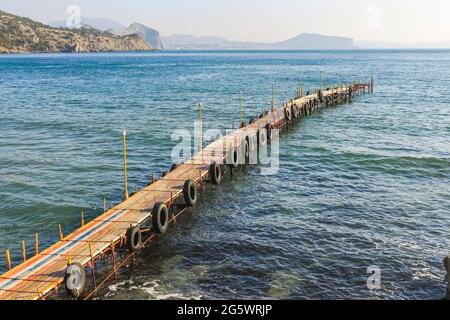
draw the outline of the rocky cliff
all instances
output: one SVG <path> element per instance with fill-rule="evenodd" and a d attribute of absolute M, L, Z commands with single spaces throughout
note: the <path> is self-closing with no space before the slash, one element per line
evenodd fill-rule
<path fill-rule="evenodd" d="M 39 52 L 53 53 L 60 52 L 98 52 L 121 51 L 143 51 L 154 49 L 137 34 L 121 36 L 90 28 L 73 29 L 55 28 L 39 23 L 27 18 L 20 17 L 1 11 L 0 12 L 0 53 L 16 53 Z"/>
<path fill-rule="evenodd" d="M 148 27 L 139 23 L 133 23 L 127 28 L 122 31 L 118 34 L 125 35 L 137 34 L 142 38 L 150 45 L 154 48 L 160 50 L 164 49 L 163 43 L 162 43 L 160 35 L 158 31 L 154 29 Z"/>

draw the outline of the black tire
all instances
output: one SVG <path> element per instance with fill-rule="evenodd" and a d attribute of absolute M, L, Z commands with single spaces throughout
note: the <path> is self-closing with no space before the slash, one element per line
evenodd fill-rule
<path fill-rule="evenodd" d="M 255 143 L 255 138 L 257 137 L 253 136 L 251 137 L 247 137 L 249 145 L 249 148 L 250 152 L 254 152 L 256 148 Z"/>
<path fill-rule="evenodd" d="M 244 153 L 245 161 L 247 164 L 250 158 L 250 146 L 249 137 L 247 136 L 244 141 Z"/>
<path fill-rule="evenodd" d="M 234 168 L 238 167 L 238 163 L 239 161 L 238 156 L 238 152 L 237 147 L 236 149 L 232 149 L 230 150 L 232 153 L 231 159 L 231 163 L 226 163 L 228 164 L 230 168 Z M 229 157 L 230 156 L 227 156 L 227 161 Z"/>
<path fill-rule="evenodd" d="M 167 207 L 164 203 L 159 202 L 154 205 L 152 212 L 152 227 L 155 232 L 160 234 L 164 234 L 167 230 L 169 222 L 169 213 Z"/>
<path fill-rule="evenodd" d="M 174 164 L 176 163 L 172 164 L 171 169 L 170 167 L 170 172 L 171 172 L 177 169 L 181 164 Z"/>
<path fill-rule="evenodd" d="M 169 172 L 168 171 L 164 171 L 162 174 L 162 178 L 163 177 L 167 176 Z"/>
<path fill-rule="evenodd" d="M 196 183 L 192 180 L 186 180 L 184 184 L 183 191 L 184 198 L 185 202 L 188 207 L 192 207 L 196 205 L 197 199 L 197 187 Z"/>
<path fill-rule="evenodd" d="M 86 273 L 84 268 L 81 264 L 77 263 L 71 263 L 66 269 L 64 279 L 64 283 L 66 291 L 69 296 L 73 298 L 78 298 L 84 292 L 86 285 Z"/>
<path fill-rule="evenodd" d="M 322 90 L 319 90 L 318 93 L 318 95 L 320 103 L 323 103 L 324 102 L 324 98 Z"/>
<path fill-rule="evenodd" d="M 288 122 L 292 120 L 292 111 L 290 107 L 286 107 L 284 111 L 285 112 L 285 116 Z"/>
<path fill-rule="evenodd" d="M 210 166 L 209 170 L 212 183 L 215 185 L 219 185 L 221 182 L 223 175 L 222 166 L 218 164 L 215 162 L 213 162 Z"/>
<path fill-rule="evenodd" d="M 237 163 L 236 159 L 238 159 L 237 155 L 237 148 L 229 148 L 227 152 L 227 157 L 225 163 L 230 169 L 238 166 Z"/>
<path fill-rule="evenodd" d="M 249 121 L 249 125 L 253 124 L 254 122 L 255 124 L 255 120 L 252 116 Z"/>
<path fill-rule="evenodd" d="M 258 132 L 258 147 L 267 145 L 268 140 L 267 135 L 267 130 L 265 128 L 261 128 Z"/>
<path fill-rule="evenodd" d="M 271 124 L 267 124 L 265 127 L 265 128 L 267 131 L 267 142 L 270 143 L 272 139 L 272 128 Z"/>
<path fill-rule="evenodd" d="M 141 231 L 139 226 L 135 226 L 129 228 L 126 233 L 126 239 L 127 247 L 130 252 L 135 252 L 139 250 L 141 246 L 142 238 L 142 236 Z"/>

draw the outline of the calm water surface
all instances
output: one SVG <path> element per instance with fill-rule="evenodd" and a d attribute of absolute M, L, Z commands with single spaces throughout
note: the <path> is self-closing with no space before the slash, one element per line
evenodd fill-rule
<path fill-rule="evenodd" d="M 292 96 L 298 83 L 317 87 L 321 69 L 329 82 L 365 80 L 372 74 L 376 82 L 376 93 L 361 97 L 352 104 L 330 109 L 305 119 L 281 137 L 281 168 L 276 176 L 261 176 L 259 167 L 247 168 L 218 187 L 209 186 L 202 203 L 144 251 L 132 273 L 125 272 L 100 294 L 101 299 L 214 298 L 363 299 L 440 299 L 444 292 L 442 259 L 450 249 L 450 51 L 363 51 L 359 52 L 172 52 L 139 54 L 0 56 L 0 254 L 10 247 L 15 264 L 21 260 L 21 239 L 27 240 L 29 253 L 33 252 L 34 233 L 38 231 L 44 244 L 48 245 L 58 238 L 58 222 L 68 232 L 78 225 L 82 209 L 91 217 L 100 213 L 103 197 L 117 204 L 121 198 L 121 129 L 128 131 L 129 189 L 143 188 L 153 173 L 159 175 L 171 165 L 170 152 L 175 143 L 169 138 L 173 130 L 183 128 L 192 130 L 198 101 L 204 104 L 205 127 L 237 125 L 239 118 L 239 91 L 245 92 L 245 114 L 247 118 L 270 106 L 272 80 L 277 83 L 276 99 L 279 104 Z M 367 267 L 375 265 L 382 269 L 382 290 L 370 292 L 366 287 Z M 1 272 L 6 268 L 3 257 L 0 263 Z"/>

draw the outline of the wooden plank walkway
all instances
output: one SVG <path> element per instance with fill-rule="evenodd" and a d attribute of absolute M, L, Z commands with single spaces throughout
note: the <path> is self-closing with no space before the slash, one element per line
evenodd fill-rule
<path fill-rule="evenodd" d="M 53 292 L 64 283 L 64 275 L 69 259 L 73 262 L 77 262 L 84 266 L 89 265 L 91 258 L 89 245 L 92 244 L 93 256 L 97 257 L 110 250 L 112 242 L 118 247 L 122 245 L 129 226 L 141 225 L 150 219 L 152 209 L 157 202 L 165 203 L 169 208 L 183 193 L 183 183 L 190 178 L 200 185 L 209 178 L 209 165 L 215 161 L 219 163 L 225 163 L 226 157 L 226 148 L 220 153 L 215 152 L 220 144 L 234 143 L 234 147 L 239 147 L 242 138 L 247 136 L 251 129 L 255 131 L 263 128 L 269 123 L 275 128 L 282 126 L 286 123 L 285 105 L 249 125 L 213 142 L 176 169 L 169 173 L 163 178 L 146 187 L 115 207 L 111 209 L 58 242 L 6 273 L 0 277 L 0 300 L 32 300 L 41 299 Z M 304 115 L 309 114 L 312 108 L 318 108 L 327 104 L 313 105 L 313 101 L 318 101 L 318 93 L 294 99 L 287 106 L 297 105 Z M 355 96 L 361 89 L 356 84 L 351 87 L 331 90 L 323 92 L 324 99 L 329 99 L 332 95 L 343 100 L 351 91 Z"/>

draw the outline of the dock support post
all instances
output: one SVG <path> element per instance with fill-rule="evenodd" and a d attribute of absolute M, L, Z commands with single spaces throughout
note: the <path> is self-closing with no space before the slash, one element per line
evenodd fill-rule
<path fill-rule="evenodd" d="M 199 119 L 200 123 L 199 130 L 200 131 L 199 138 L 199 148 L 198 152 L 201 152 L 203 149 L 203 130 L 202 126 L 203 116 L 203 108 L 201 103 L 199 103 L 198 108 L 199 106 L 198 112 L 199 110 Z"/>
<path fill-rule="evenodd" d="M 89 250 L 91 261 L 91 269 L 93 284 L 94 290 L 98 289 L 97 288 L 95 274 L 95 267 L 93 251 L 92 246 L 92 242 L 89 242 Z"/>
<path fill-rule="evenodd" d="M 271 106 L 271 110 L 272 114 L 274 112 L 275 98 L 275 82 L 273 82 L 272 85 L 272 97 Z"/>
<path fill-rule="evenodd" d="M 243 93 L 241 90 L 240 95 L 240 128 L 243 128 L 244 125 L 243 120 Z"/>
<path fill-rule="evenodd" d="M 11 264 L 10 250 L 8 248 L 6 251 L 6 258 L 7 262 L 8 270 L 11 270 L 12 269 Z"/>
<path fill-rule="evenodd" d="M 113 266 L 113 270 L 114 280 L 116 279 L 116 265 L 115 250 L 115 246 L 114 241 L 111 241 L 111 250 Z"/>
<path fill-rule="evenodd" d="M 58 226 L 59 230 L 60 240 L 61 242 L 64 238 L 62 230 L 62 227 L 60 223 Z"/>
<path fill-rule="evenodd" d="M 320 90 L 324 89 L 323 88 L 322 86 L 323 82 L 323 73 L 324 72 L 320 71 Z"/>
<path fill-rule="evenodd" d="M 107 204 L 106 197 L 105 199 L 104 197 L 103 204 L 104 214 L 107 210 Z"/>
<path fill-rule="evenodd" d="M 126 152 L 126 132 L 125 129 L 122 133 L 123 148 L 124 166 L 123 170 L 124 172 L 124 198 L 125 200 L 129 198 L 127 183 L 127 171 Z"/>
<path fill-rule="evenodd" d="M 35 255 L 38 255 L 39 253 L 39 236 L 37 232 L 36 231 L 35 238 Z"/>
<path fill-rule="evenodd" d="M 81 214 L 81 227 L 84 227 L 85 223 L 84 216 L 84 211 L 82 211 Z"/>
<path fill-rule="evenodd" d="M 332 85 L 332 97 L 331 104 L 334 105 L 334 85 Z"/>
<path fill-rule="evenodd" d="M 27 260 L 26 249 L 25 242 L 23 239 L 22 244 L 22 253 L 23 261 L 25 262 Z"/>

